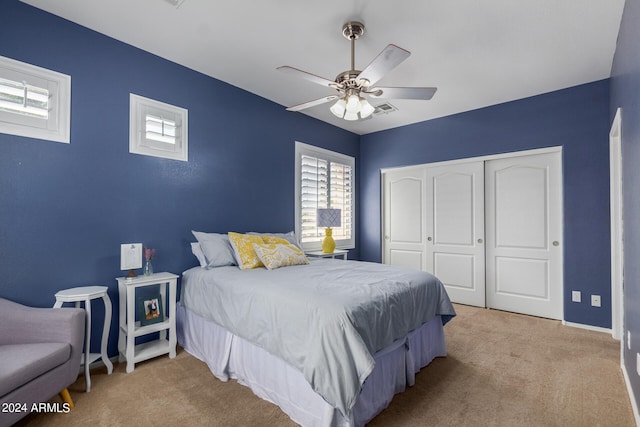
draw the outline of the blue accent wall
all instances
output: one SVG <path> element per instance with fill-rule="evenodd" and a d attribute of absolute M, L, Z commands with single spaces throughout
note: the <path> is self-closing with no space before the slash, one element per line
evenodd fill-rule
<path fill-rule="evenodd" d="M 2 1 L 2 24 L 0 28 L 0 55 L 71 75 L 71 144 L 65 144 L 0 134 L 0 296 L 32 306 L 53 306 L 55 292 L 66 288 L 91 285 L 107 285 L 114 308 L 109 344 L 109 355 L 117 354 L 118 293 L 115 278 L 126 274 L 120 270 L 120 243 L 140 242 L 157 250 L 154 265 L 155 271 L 169 271 L 179 274 L 197 263 L 190 251 L 191 229 L 213 232 L 260 231 L 286 232 L 294 229 L 294 148 L 296 140 L 358 157 L 359 136 L 297 113 L 287 112 L 282 106 L 14 0 Z M 189 162 L 184 162 L 129 154 L 129 92 L 189 109 Z M 94 325 L 101 325 L 101 305 L 96 303 Z M 95 327 L 93 345 L 100 345 Z"/>
<path fill-rule="evenodd" d="M 636 354 L 640 352 L 640 264 L 638 260 L 640 256 L 640 170 L 637 166 L 640 162 L 640 51 L 638 47 L 640 36 L 640 0 L 626 0 L 612 68 L 610 116 L 612 122 L 617 108 L 621 108 L 622 123 L 621 136 L 622 144 L 623 174 L 624 262 L 624 332 L 629 331 L 631 336 L 631 350 L 625 344 L 623 352 L 624 365 L 628 374 L 636 405 L 640 405 L 640 378 L 636 373 Z"/>
<path fill-rule="evenodd" d="M 611 328 L 609 191 L 609 166 L 608 143 L 609 121 L 609 80 L 593 83 L 481 109 L 367 135 L 361 137 L 360 154 L 360 256 L 362 260 L 381 261 L 381 219 L 380 212 L 381 190 L 381 169 L 555 146 L 563 146 L 564 240 L 564 315 L 566 321 Z M 601 294 L 602 308 L 590 307 L 590 294 Z M 584 296 L 581 303 L 571 303 L 571 290 L 581 290 Z"/>
<path fill-rule="evenodd" d="M 139 242 L 156 249 L 155 270 L 179 273 L 197 264 L 189 248 L 192 229 L 214 232 L 239 231 L 288 231 L 294 229 L 294 148 L 296 140 L 356 157 L 356 189 L 357 247 L 349 257 L 380 262 L 380 169 L 553 146 L 563 145 L 564 181 L 565 320 L 610 328 L 608 133 L 610 121 L 608 80 L 360 137 L 299 113 L 288 113 L 282 106 L 14 0 L 4 0 L 0 30 L 0 54 L 72 76 L 71 144 L 65 144 L 0 134 L 0 296 L 32 306 L 52 306 L 56 290 L 85 285 L 107 285 L 114 308 L 108 353 L 117 354 L 117 288 L 115 278 L 124 274 L 119 268 L 120 243 Z M 189 109 L 189 162 L 182 162 L 128 153 L 129 92 Z M 614 94 L 637 116 L 638 94 L 619 93 L 638 88 L 637 74 L 617 77 Z M 626 51 L 616 55 L 637 72 L 637 55 L 632 46 L 633 31 L 626 25 Z M 591 308 L 586 297 L 580 304 L 570 302 L 570 290 L 602 295 L 602 308 Z M 627 188 L 624 214 L 630 219 L 640 207 Z M 628 313 L 640 304 L 640 287 L 636 286 L 637 299 L 630 290 Z M 638 139 L 637 124 L 627 119 L 624 131 Z M 632 165 L 633 150 L 625 140 L 625 164 Z M 627 166 L 624 177 L 634 184 L 640 177 Z M 627 266 L 639 249 L 627 242 Z M 95 324 L 100 324 L 100 307 L 98 303 Z M 628 0 L 637 11 L 638 0 Z M 632 22 L 637 25 L 638 14 L 634 11 Z M 629 66 L 618 66 L 624 75 Z M 632 230 L 624 238 L 634 238 Z"/>

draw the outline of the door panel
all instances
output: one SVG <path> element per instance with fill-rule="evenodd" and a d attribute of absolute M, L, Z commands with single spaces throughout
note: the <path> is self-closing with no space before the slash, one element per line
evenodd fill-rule
<path fill-rule="evenodd" d="M 441 253 L 434 253 L 434 274 L 450 287 L 461 288 L 465 289 L 469 291 L 473 291 L 476 284 L 474 277 L 474 273 L 476 270 L 474 255 L 451 254 Z"/>
<path fill-rule="evenodd" d="M 389 258 L 387 264 L 394 265 L 402 267 L 415 269 L 418 270 L 422 270 L 423 262 L 423 251 L 413 251 L 405 250 L 391 249 L 389 252 Z"/>
<path fill-rule="evenodd" d="M 485 267 L 483 238 L 484 240 L 484 177 L 483 162 L 470 162 L 458 164 L 426 168 L 426 211 L 427 215 L 426 232 L 427 236 L 426 253 L 426 270 L 433 273 L 443 282 L 452 301 L 459 303 L 485 307 Z"/>
<path fill-rule="evenodd" d="M 425 267 L 425 191 L 424 187 L 425 181 L 424 169 L 403 171 L 388 172 L 383 175 L 384 194 L 383 211 L 384 236 L 383 245 L 383 263 L 412 268 L 424 271 Z"/>
<path fill-rule="evenodd" d="M 548 261 L 544 260 L 527 259 L 504 257 L 496 257 L 495 261 L 496 279 L 496 293 L 507 296 L 548 299 L 550 292 Z"/>
<path fill-rule="evenodd" d="M 522 166 L 515 166 L 496 171 L 494 177 L 495 191 L 502 196 L 497 198 L 495 212 L 496 246 L 503 248 L 516 247 L 542 249 L 547 246 L 546 220 L 547 202 L 546 198 L 547 180 L 547 169 Z"/>
<path fill-rule="evenodd" d="M 487 307 L 556 319 L 563 319 L 562 249 L 561 245 L 562 229 L 562 203 L 561 160 L 560 153 L 550 153 L 486 161 L 486 215 L 487 239 L 486 243 L 487 271 Z"/>

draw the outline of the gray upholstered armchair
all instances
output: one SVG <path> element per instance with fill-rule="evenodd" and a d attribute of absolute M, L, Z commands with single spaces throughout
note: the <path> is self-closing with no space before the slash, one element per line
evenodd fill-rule
<path fill-rule="evenodd" d="M 12 411 L 0 413 L 0 426 L 9 425 L 26 416 L 34 403 L 45 403 L 58 393 L 73 408 L 73 404 L 67 388 L 77 379 L 83 347 L 85 320 L 85 311 L 79 308 L 34 308 L 25 306 L 0 298 L 0 404 L 4 408 L 6 403 L 24 405 L 27 411 Z"/>

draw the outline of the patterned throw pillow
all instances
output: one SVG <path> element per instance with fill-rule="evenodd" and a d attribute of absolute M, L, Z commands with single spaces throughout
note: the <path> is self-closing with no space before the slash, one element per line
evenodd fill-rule
<path fill-rule="evenodd" d="M 262 238 L 264 243 L 269 244 L 289 244 L 292 243 L 283 238 L 277 236 L 269 235 L 261 235 Z"/>
<path fill-rule="evenodd" d="M 253 244 L 254 251 L 267 269 L 271 270 L 286 266 L 309 264 L 308 260 L 302 251 L 294 245 L 287 242 L 288 243 L 275 243 Z"/>
<path fill-rule="evenodd" d="M 274 233 L 251 232 L 245 233 L 251 235 L 259 235 L 263 237 L 263 239 L 266 237 L 274 237 L 281 238 L 287 241 L 287 242 L 296 246 L 302 250 L 301 245 L 294 231 L 291 231 L 286 233 L 278 233 L 272 232 Z M 265 242 L 268 243 L 274 243 L 272 242 Z"/>
<path fill-rule="evenodd" d="M 233 248 L 235 256 L 238 266 L 242 269 L 250 269 L 265 266 L 258 257 L 253 247 L 253 244 L 264 244 L 264 241 L 262 237 L 257 235 L 251 235 L 229 232 L 228 234 L 231 245 Z"/>

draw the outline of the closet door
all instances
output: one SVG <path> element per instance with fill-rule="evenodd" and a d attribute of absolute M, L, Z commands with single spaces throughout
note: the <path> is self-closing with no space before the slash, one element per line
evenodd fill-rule
<path fill-rule="evenodd" d="M 562 240 L 562 196 L 561 153 L 555 153 L 533 155 L 486 161 L 486 168 L 487 285 L 487 306 L 491 308 L 556 319 L 563 319 Z"/>
<path fill-rule="evenodd" d="M 426 208 L 427 216 L 426 269 L 437 277 L 443 282 L 452 301 L 464 304 L 485 307 L 485 259 L 484 236 L 484 162 L 477 161 L 426 168 Z"/>
<path fill-rule="evenodd" d="M 412 268 L 423 271 L 425 270 L 425 245 L 426 241 L 425 226 L 425 173 L 423 168 L 388 172 L 383 174 L 383 186 L 384 190 L 383 203 L 383 225 L 384 229 L 383 252 L 383 263 Z"/>

